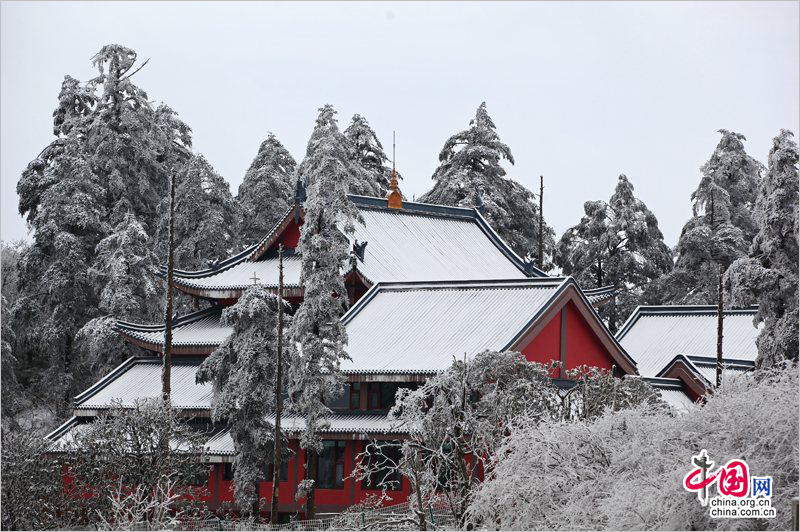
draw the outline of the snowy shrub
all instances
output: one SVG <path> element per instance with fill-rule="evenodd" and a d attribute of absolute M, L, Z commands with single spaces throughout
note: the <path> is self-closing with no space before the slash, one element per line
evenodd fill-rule
<path fill-rule="evenodd" d="M 492 458 L 490 477 L 476 489 L 468 516 L 490 528 L 548 530 L 614 529 L 619 530 L 789 529 L 790 519 L 790 500 L 798 491 L 798 367 L 792 365 L 770 370 L 761 370 L 733 381 L 709 398 L 705 406 L 681 417 L 650 403 L 606 414 L 594 420 L 567 423 L 522 419 Z M 777 510 L 777 518 L 768 520 L 712 520 L 693 494 L 683 489 L 683 477 L 692 467 L 690 458 L 704 448 L 718 465 L 737 458 L 747 461 L 751 474 L 773 476 L 773 505 Z"/>

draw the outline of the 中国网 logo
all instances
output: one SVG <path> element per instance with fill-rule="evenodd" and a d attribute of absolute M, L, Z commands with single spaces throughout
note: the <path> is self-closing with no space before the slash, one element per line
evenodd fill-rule
<path fill-rule="evenodd" d="M 773 485 L 771 476 L 760 477 L 752 476 L 745 461 L 737 459 L 730 460 L 723 466 L 714 469 L 715 462 L 709 459 L 708 451 L 704 449 L 691 459 L 692 468 L 684 478 L 684 487 L 687 491 L 696 492 L 701 505 L 708 508 L 711 518 L 775 518 L 775 511 L 771 503 Z M 715 486 L 719 495 L 711 498 L 711 491 Z"/>

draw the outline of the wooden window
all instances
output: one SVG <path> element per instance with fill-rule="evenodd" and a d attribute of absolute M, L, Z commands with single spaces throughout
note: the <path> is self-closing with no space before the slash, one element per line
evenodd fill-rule
<path fill-rule="evenodd" d="M 350 391 L 351 385 L 345 382 L 343 394 L 334 400 L 330 402 L 327 406 L 333 410 L 348 410 Z"/>
<path fill-rule="evenodd" d="M 350 410 L 360 410 L 360 402 L 362 383 L 356 382 L 351 384 L 350 389 Z"/>
<path fill-rule="evenodd" d="M 368 387 L 368 410 L 377 410 L 381 409 L 381 389 L 380 391 L 381 385 L 380 383 L 371 383 Z"/>
<path fill-rule="evenodd" d="M 279 481 L 282 482 L 288 481 L 288 460 L 284 458 L 281 462 L 281 468 L 279 476 Z M 274 471 L 274 463 L 270 462 L 266 467 L 266 478 L 263 480 L 267 482 L 272 482 Z"/>
<path fill-rule="evenodd" d="M 325 440 L 323 443 L 323 450 L 319 457 L 317 465 L 317 486 L 321 489 L 343 489 L 345 449 L 345 441 L 339 440 Z"/>

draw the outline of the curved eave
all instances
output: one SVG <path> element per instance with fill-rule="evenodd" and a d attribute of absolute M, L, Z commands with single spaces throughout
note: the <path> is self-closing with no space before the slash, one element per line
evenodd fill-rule
<path fill-rule="evenodd" d="M 177 355 L 210 355 L 220 344 L 176 344 L 174 343 L 172 347 L 172 354 Z M 117 332 L 126 340 L 135 345 L 158 354 L 163 354 L 165 344 L 157 343 L 142 339 L 128 332 L 118 330 Z"/>
<path fill-rule="evenodd" d="M 177 278 L 174 282 L 175 287 L 187 294 L 200 298 L 217 300 L 238 299 L 248 287 L 245 286 L 234 287 L 206 288 L 202 288 L 181 283 Z M 299 285 L 284 286 L 284 298 L 291 297 L 303 297 L 303 290 Z M 278 286 L 265 286 L 265 288 L 277 293 Z"/>

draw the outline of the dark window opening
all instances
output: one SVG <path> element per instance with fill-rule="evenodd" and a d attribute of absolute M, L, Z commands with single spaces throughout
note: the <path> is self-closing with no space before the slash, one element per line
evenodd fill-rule
<path fill-rule="evenodd" d="M 345 441 L 339 440 L 327 440 L 323 442 L 323 451 L 320 453 L 317 464 L 317 486 L 321 489 L 339 489 L 343 488 L 345 447 Z"/>
<path fill-rule="evenodd" d="M 356 383 L 351 383 L 350 390 L 350 410 L 360 410 L 360 396 L 362 384 L 358 382 L 354 382 Z"/>
<path fill-rule="evenodd" d="M 344 392 L 338 397 L 330 401 L 330 404 L 327 405 L 330 409 L 335 410 L 348 410 L 350 391 L 351 386 L 348 382 L 344 386 Z"/>
<path fill-rule="evenodd" d="M 368 410 L 377 410 L 381 408 L 381 384 L 377 383 L 371 383 L 368 388 L 369 391 L 368 396 Z"/>
<path fill-rule="evenodd" d="M 233 479 L 233 471 L 232 464 L 230 463 L 226 463 L 224 464 L 223 473 L 223 480 L 226 481 L 232 481 Z"/>
<path fill-rule="evenodd" d="M 367 443 L 366 449 L 370 454 L 365 457 L 367 465 L 372 470 L 369 476 L 362 481 L 362 488 L 366 490 L 401 490 L 402 482 L 402 476 L 396 469 L 402 458 L 402 452 L 400 442 L 379 441 Z"/>
<path fill-rule="evenodd" d="M 281 462 L 279 477 L 279 481 L 282 482 L 288 481 L 288 460 L 284 459 Z M 274 463 L 271 462 L 266 465 L 266 477 L 264 480 L 267 482 L 272 482 L 273 478 L 274 470 Z"/>

